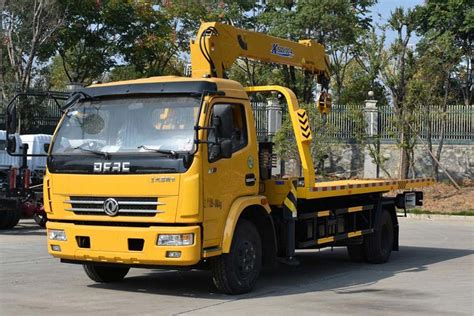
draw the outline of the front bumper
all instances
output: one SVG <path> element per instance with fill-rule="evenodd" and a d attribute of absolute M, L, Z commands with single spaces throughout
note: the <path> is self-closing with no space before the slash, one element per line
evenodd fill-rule
<path fill-rule="evenodd" d="M 201 234 L 199 226 L 173 226 L 129 227 L 111 226 L 77 225 L 73 223 L 53 222 L 47 221 L 47 228 L 65 230 L 67 241 L 48 240 L 48 252 L 55 257 L 69 260 L 89 262 L 114 263 L 136 265 L 153 265 L 186 266 L 197 264 L 201 258 Z M 185 234 L 187 233 L 194 233 L 194 244 L 189 246 L 156 246 L 158 234 Z M 130 250 L 130 239 L 135 240 L 143 240 L 143 250 Z M 169 258 L 165 255 L 169 251 L 181 251 L 181 258 Z M 89 248 L 80 247 L 79 239 L 84 237 L 89 237 Z M 59 245 L 62 250 L 58 251 L 52 250 L 52 245 Z"/>

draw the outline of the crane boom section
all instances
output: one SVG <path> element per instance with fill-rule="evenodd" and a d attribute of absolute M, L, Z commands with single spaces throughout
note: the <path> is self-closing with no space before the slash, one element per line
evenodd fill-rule
<path fill-rule="evenodd" d="M 288 65 L 298 67 L 324 78 L 329 82 L 329 58 L 325 53 L 325 49 L 323 45 L 315 41 L 309 40 L 302 40 L 295 42 L 256 32 L 240 29 L 229 25 L 216 22 L 202 23 L 197 36 L 191 43 L 192 77 L 198 78 L 207 77 L 214 77 L 225 78 L 225 71 L 229 69 L 238 57 L 245 57 L 260 61 Z"/>

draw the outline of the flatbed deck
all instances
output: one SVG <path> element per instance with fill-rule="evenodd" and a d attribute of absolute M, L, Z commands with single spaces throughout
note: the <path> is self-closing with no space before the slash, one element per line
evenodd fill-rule
<path fill-rule="evenodd" d="M 408 190 L 420 187 L 432 185 L 434 183 L 434 179 L 430 178 L 419 178 L 417 179 L 374 179 L 352 180 L 340 180 L 334 181 L 316 182 L 314 186 L 310 188 L 302 187 L 298 187 L 297 192 L 298 198 L 315 199 L 329 197 L 344 196 L 361 194 L 382 192 L 386 192 L 394 190 Z"/>

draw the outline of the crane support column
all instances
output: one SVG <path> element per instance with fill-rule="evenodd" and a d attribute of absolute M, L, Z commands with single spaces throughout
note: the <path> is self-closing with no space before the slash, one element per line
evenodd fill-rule
<path fill-rule="evenodd" d="M 311 154 L 311 149 L 310 147 L 312 139 L 312 135 L 308 115 L 304 109 L 299 108 L 297 99 L 294 93 L 288 88 L 280 86 L 272 85 L 270 86 L 260 86 L 246 87 L 245 90 L 248 94 L 260 92 L 279 92 L 285 97 L 293 127 L 295 137 L 303 171 L 304 181 L 304 188 L 311 189 L 315 183 L 315 179 L 314 166 Z"/>

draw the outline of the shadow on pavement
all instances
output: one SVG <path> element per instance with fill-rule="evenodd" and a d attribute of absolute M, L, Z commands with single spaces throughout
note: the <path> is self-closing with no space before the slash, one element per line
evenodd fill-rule
<path fill-rule="evenodd" d="M 40 227 L 34 220 L 30 219 L 21 219 L 20 221 L 14 228 L 6 230 L 0 230 L 0 235 L 12 235 L 33 236 L 46 236 L 46 232 L 45 228 Z"/>
<path fill-rule="evenodd" d="M 400 273 L 414 273 L 426 271 L 429 265 L 474 254 L 471 250 L 437 248 L 400 246 L 400 252 L 393 252 L 389 262 L 381 265 L 354 263 L 349 261 L 345 248 L 338 248 L 333 251 L 326 250 L 319 252 L 315 251 L 298 253 L 298 258 L 301 263 L 298 267 L 281 266 L 275 269 L 264 271 L 261 276 L 254 291 L 248 294 L 237 296 L 228 296 L 217 292 L 211 280 L 211 275 L 209 271 L 187 271 L 149 270 L 148 274 L 128 277 L 119 283 L 109 284 L 91 284 L 89 287 L 118 291 L 139 292 L 153 294 L 225 300 L 234 300 L 246 298 L 271 297 L 327 290 L 331 290 L 338 294 L 347 294 L 382 291 L 382 290 L 362 288 Z M 411 293 L 407 288 L 403 294 L 423 296 L 421 292 Z"/>

